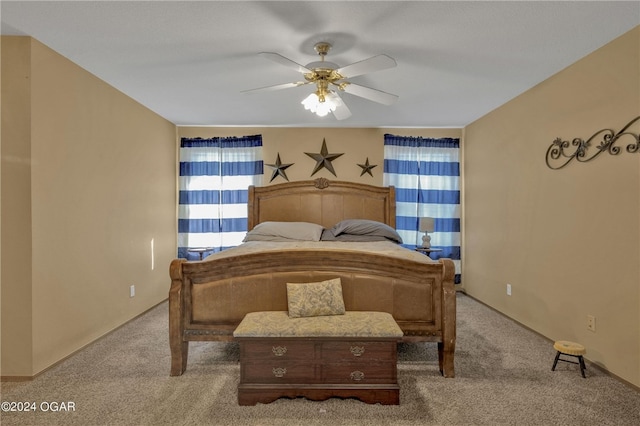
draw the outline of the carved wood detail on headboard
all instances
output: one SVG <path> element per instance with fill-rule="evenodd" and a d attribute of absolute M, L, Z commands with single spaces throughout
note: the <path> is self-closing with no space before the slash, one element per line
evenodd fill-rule
<path fill-rule="evenodd" d="M 328 179 L 324 178 L 318 178 L 314 180 L 314 186 L 319 189 L 324 189 L 330 186 L 330 182 Z"/>

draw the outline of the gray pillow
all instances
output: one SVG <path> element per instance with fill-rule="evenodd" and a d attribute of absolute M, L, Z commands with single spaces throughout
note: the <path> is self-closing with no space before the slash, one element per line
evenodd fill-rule
<path fill-rule="evenodd" d="M 330 230 L 325 229 L 322 234 L 321 241 L 329 241 L 352 242 L 363 242 L 386 241 L 391 241 L 387 238 L 382 236 L 372 235 L 362 235 L 348 234 L 344 233 L 337 236 L 334 236 Z"/>
<path fill-rule="evenodd" d="M 323 230 L 322 226 L 314 223 L 304 222 L 287 222 L 267 221 L 256 225 L 245 237 L 244 242 L 251 241 L 319 241 Z"/>
<path fill-rule="evenodd" d="M 346 219 L 336 224 L 329 230 L 334 237 L 339 240 L 341 236 L 349 235 L 354 236 L 382 237 L 400 244 L 402 240 L 399 234 L 391 227 L 383 223 L 371 220 L 359 219 Z"/>

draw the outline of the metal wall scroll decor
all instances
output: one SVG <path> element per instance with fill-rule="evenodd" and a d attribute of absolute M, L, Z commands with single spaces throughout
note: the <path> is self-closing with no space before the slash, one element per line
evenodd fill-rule
<path fill-rule="evenodd" d="M 622 148 L 615 143 L 622 139 L 632 141 L 625 146 L 628 153 L 640 153 L 640 133 L 633 133 L 627 130 L 634 124 L 640 121 L 640 115 L 632 120 L 619 131 L 616 133 L 611 129 L 603 129 L 597 132 L 586 140 L 579 138 L 574 138 L 571 142 L 556 138 L 546 153 L 546 163 L 549 168 L 556 170 L 564 167 L 574 159 L 579 162 L 587 162 L 592 160 L 604 152 L 608 152 L 611 155 L 619 155 Z M 588 151 L 596 142 L 598 137 L 603 137 L 594 150 Z M 574 152 L 568 152 L 571 147 Z"/>

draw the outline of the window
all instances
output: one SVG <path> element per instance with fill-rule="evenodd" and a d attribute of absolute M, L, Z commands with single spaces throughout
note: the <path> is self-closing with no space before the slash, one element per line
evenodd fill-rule
<path fill-rule="evenodd" d="M 253 136 L 201 139 L 203 138 L 182 138 L 180 146 L 178 233 L 178 257 L 192 260 L 199 259 L 199 254 L 187 251 L 193 248 L 211 248 L 211 252 L 217 252 L 240 244 L 247 231 L 247 209 L 248 189 L 249 185 L 259 185 L 262 180 L 263 169 L 262 152 L 262 136 Z"/>
<path fill-rule="evenodd" d="M 396 227 L 403 240 L 405 246 L 412 248 L 421 245 L 423 234 L 418 231 L 419 218 L 424 217 L 434 217 L 434 232 L 430 234 L 432 248 L 443 250 L 430 255 L 435 259 L 442 257 L 451 258 L 456 265 L 456 283 L 460 283 L 460 188 L 459 139 L 445 138 L 435 139 L 429 138 L 396 136 L 387 134 L 384 140 L 384 184 L 396 186 Z"/>

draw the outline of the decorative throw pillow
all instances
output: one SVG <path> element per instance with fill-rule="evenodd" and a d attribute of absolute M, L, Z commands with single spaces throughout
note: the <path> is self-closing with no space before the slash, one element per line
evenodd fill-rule
<path fill-rule="evenodd" d="M 320 282 L 308 283 L 287 283 L 287 287 L 288 309 L 289 317 L 294 318 L 316 316 L 341 315 L 345 313 L 345 308 L 340 277 L 329 280 Z"/>

